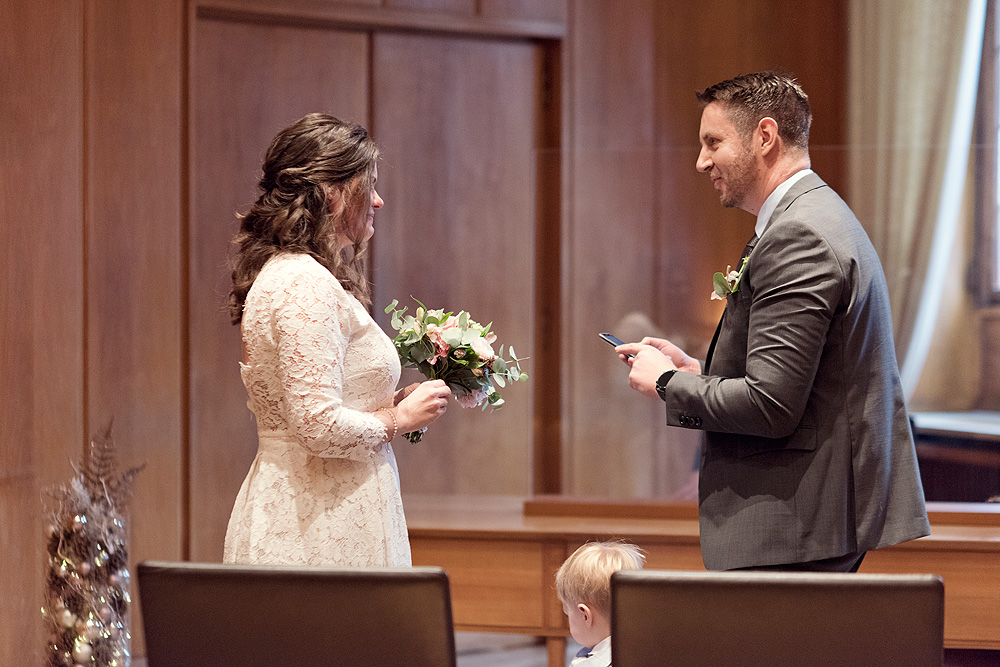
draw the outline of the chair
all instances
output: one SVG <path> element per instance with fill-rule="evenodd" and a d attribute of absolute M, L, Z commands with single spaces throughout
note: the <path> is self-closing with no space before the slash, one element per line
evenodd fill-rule
<path fill-rule="evenodd" d="M 751 572 L 687 572 L 646 570 L 617 572 L 611 578 L 612 653 L 615 667 L 640 667 L 661 665 L 766 667 L 883 667 L 890 664 L 911 667 L 941 667 L 943 659 L 943 628 L 944 592 L 942 578 L 932 575 Z"/>
<path fill-rule="evenodd" d="M 137 565 L 138 585 L 149 667 L 291 667 L 407 665 L 413 667 L 455 667 L 456 657 L 448 578 L 440 568 L 343 568 L 289 567 L 159 562 L 146 561 Z"/>

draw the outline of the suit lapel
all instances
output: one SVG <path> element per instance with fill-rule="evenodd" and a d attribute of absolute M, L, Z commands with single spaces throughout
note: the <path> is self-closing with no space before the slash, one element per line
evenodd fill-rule
<path fill-rule="evenodd" d="M 813 190 L 828 186 L 817 174 L 813 173 L 805 176 L 793 185 L 788 192 L 784 195 L 772 214 L 768 226 L 774 223 L 777 218 L 788 209 L 797 198 Z M 719 321 L 707 354 L 705 362 L 705 374 L 709 373 L 711 362 L 728 307 L 727 301 L 727 307 Z M 749 256 L 757 242 L 758 238 L 755 233 L 746 246 L 741 256 L 739 265 L 742 265 L 743 258 Z"/>
<path fill-rule="evenodd" d="M 722 315 L 716 329 L 707 354 L 705 362 L 705 375 L 709 373 L 712 358 L 721 331 L 722 325 L 725 319 L 726 310 L 728 310 L 728 299 L 727 306 Z M 742 269 L 743 259 L 749 256 L 757 242 L 758 238 L 755 233 L 745 247 L 737 266 Z"/>

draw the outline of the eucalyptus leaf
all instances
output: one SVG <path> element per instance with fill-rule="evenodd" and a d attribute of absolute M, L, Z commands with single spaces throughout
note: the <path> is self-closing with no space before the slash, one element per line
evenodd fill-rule
<path fill-rule="evenodd" d="M 713 277 L 713 284 L 715 293 L 721 297 L 724 297 L 731 292 L 729 285 L 724 274 L 720 272 L 716 272 Z"/>
<path fill-rule="evenodd" d="M 411 347 L 410 356 L 417 362 L 426 362 L 434 356 L 434 350 L 432 345 L 425 340 L 421 340 Z"/>

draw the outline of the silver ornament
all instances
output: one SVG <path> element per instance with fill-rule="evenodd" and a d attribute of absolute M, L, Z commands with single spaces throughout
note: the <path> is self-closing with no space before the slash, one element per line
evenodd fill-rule
<path fill-rule="evenodd" d="M 72 653 L 74 659 L 80 663 L 85 663 L 89 661 L 93 654 L 93 650 L 90 644 L 85 641 L 77 640 Z"/>
<path fill-rule="evenodd" d="M 60 615 L 59 620 L 62 625 L 67 628 L 72 628 L 76 625 L 77 618 L 70 610 L 64 608 Z"/>

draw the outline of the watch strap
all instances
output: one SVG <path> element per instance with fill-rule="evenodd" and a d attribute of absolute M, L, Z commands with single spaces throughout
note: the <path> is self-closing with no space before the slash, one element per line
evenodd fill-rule
<path fill-rule="evenodd" d="M 667 384 L 677 371 L 676 369 L 663 372 L 656 382 L 656 390 L 661 400 L 666 400 L 665 392 Z"/>

